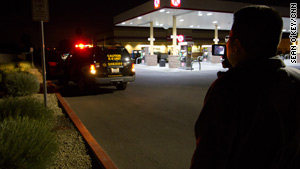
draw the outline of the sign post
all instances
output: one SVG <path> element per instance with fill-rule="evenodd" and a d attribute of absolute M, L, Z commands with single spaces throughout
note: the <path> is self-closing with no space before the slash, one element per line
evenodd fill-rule
<path fill-rule="evenodd" d="M 29 52 L 31 56 L 32 68 L 34 67 L 34 63 L 33 56 L 34 48 L 32 47 L 30 47 L 30 51 Z"/>
<path fill-rule="evenodd" d="M 49 20 L 49 13 L 48 4 L 48 0 L 32 0 L 32 16 L 34 21 L 40 21 L 41 23 L 42 44 L 43 51 L 42 55 L 43 67 L 43 78 L 44 96 L 44 103 L 47 108 L 47 87 L 46 74 L 45 53 L 44 34 L 43 22 L 48 22 Z"/>

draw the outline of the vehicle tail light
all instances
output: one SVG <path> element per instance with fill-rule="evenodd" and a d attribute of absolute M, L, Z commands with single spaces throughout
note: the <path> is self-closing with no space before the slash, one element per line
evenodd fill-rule
<path fill-rule="evenodd" d="M 90 71 L 92 74 L 96 74 L 96 69 L 95 64 L 91 64 L 90 67 Z"/>
<path fill-rule="evenodd" d="M 132 67 L 131 71 L 134 72 L 135 72 L 135 67 L 134 63 L 132 63 Z"/>

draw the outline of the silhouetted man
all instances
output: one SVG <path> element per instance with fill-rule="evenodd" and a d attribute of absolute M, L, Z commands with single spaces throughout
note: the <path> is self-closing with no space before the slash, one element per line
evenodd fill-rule
<path fill-rule="evenodd" d="M 232 68 L 214 82 L 207 93 L 202 110 L 195 126 L 195 133 L 197 141 L 197 146 L 192 159 L 191 169 L 286 169 L 300 169 L 300 71 L 296 69 L 286 67 L 282 60 L 276 57 L 277 47 L 281 38 L 282 20 L 278 12 L 271 8 L 264 6 L 248 6 L 234 13 L 234 21 L 227 44 L 227 55 Z"/>

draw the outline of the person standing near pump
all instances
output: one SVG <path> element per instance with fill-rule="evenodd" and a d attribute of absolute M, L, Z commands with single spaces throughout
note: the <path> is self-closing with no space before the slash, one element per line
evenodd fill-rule
<path fill-rule="evenodd" d="M 276 10 L 266 6 L 256 5 L 243 8 L 234 13 L 234 21 L 226 47 L 228 60 L 232 67 L 223 75 L 219 77 L 211 86 L 206 95 L 203 108 L 195 124 L 196 146 L 193 156 L 190 168 L 197 169 L 300 169 L 300 71 L 296 69 L 286 67 L 282 60 L 276 57 L 277 47 L 281 38 L 282 32 L 282 19 Z"/>

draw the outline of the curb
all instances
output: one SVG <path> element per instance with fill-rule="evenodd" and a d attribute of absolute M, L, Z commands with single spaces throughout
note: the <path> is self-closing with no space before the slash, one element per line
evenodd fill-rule
<path fill-rule="evenodd" d="M 105 169 L 118 169 L 117 167 L 109 157 L 103 149 L 97 142 L 84 125 L 81 121 L 73 111 L 63 98 L 60 93 L 55 93 L 57 98 L 60 103 L 60 104 L 71 120 L 83 137 L 85 141 L 86 141 L 92 152 L 98 160 L 98 161 L 102 166 Z"/>

